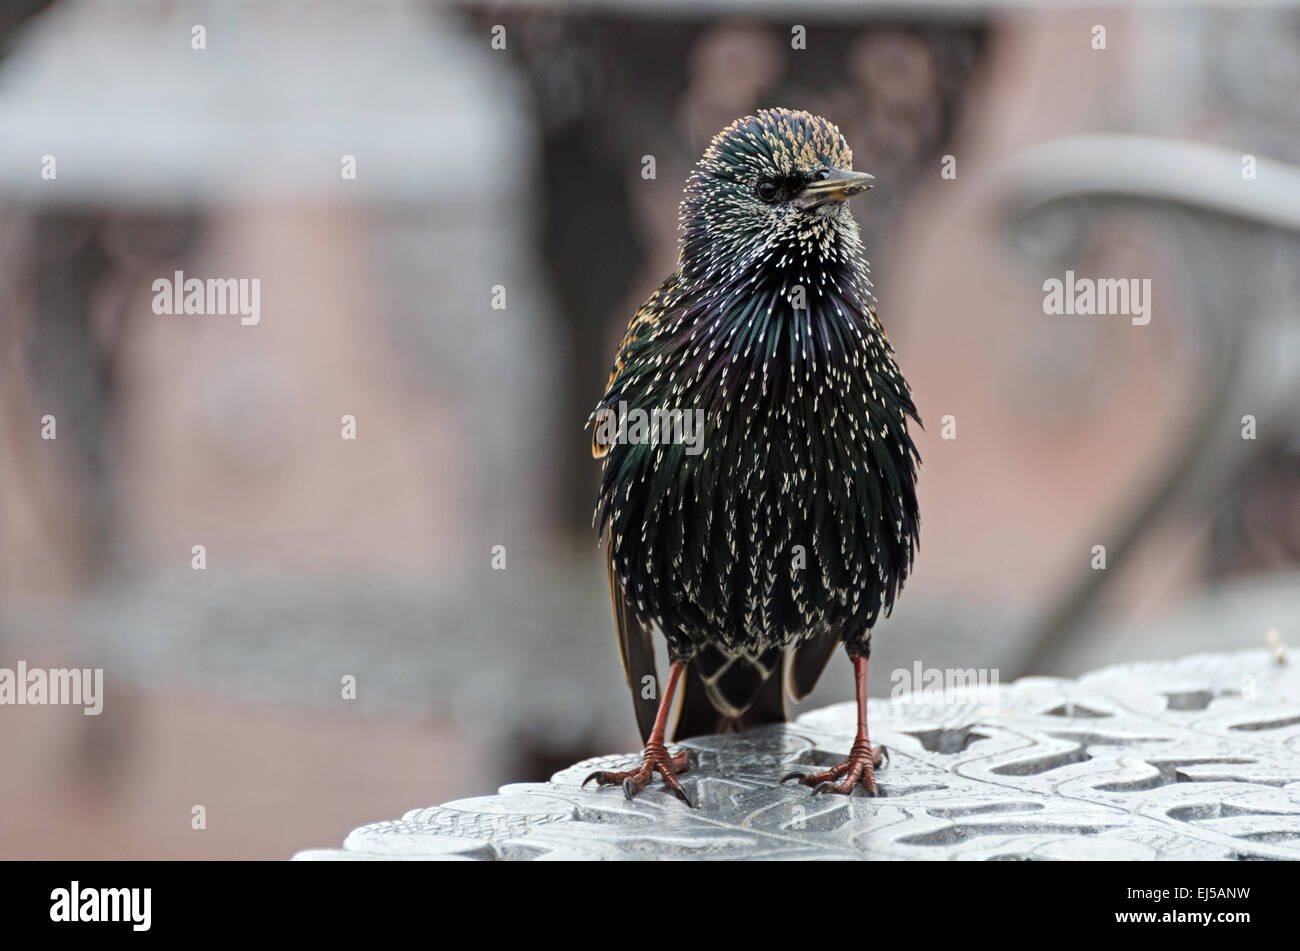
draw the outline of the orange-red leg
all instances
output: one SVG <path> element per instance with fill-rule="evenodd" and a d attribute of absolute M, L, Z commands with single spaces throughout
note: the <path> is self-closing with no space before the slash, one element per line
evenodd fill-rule
<path fill-rule="evenodd" d="M 681 800 L 689 806 L 694 807 L 676 775 L 687 770 L 689 766 L 688 754 L 684 752 L 670 756 L 665 744 L 666 725 L 673 698 L 681 676 L 686 667 L 685 662 L 674 661 L 671 665 L 652 731 L 645 746 L 642 764 L 634 769 L 623 771 L 595 771 L 584 780 L 583 786 L 594 780 L 601 786 L 621 784 L 628 800 L 649 785 L 656 771 L 661 775 L 666 786 Z"/>
<path fill-rule="evenodd" d="M 860 782 L 871 796 L 878 794 L 879 789 L 875 781 L 874 770 L 881 767 L 889 756 L 883 746 L 872 746 L 869 742 L 867 720 L 867 681 L 868 659 L 865 655 L 851 658 L 854 665 L 858 721 L 857 734 L 846 761 L 829 770 L 813 774 L 794 772 L 782 778 L 782 783 L 795 778 L 802 784 L 813 787 L 815 793 L 832 792 L 842 794 L 850 794 Z"/>

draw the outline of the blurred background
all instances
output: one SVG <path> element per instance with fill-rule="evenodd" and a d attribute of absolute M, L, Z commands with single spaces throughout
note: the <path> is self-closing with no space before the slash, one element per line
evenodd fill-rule
<path fill-rule="evenodd" d="M 1300 639 L 1300 11 L 1278 8 L 754 0 L 532 3 L 10 0 L 0 10 L 0 665 L 103 667 L 106 699 L 98 718 L 73 707 L 0 707 L 0 858 L 275 858 L 338 841 L 353 827 L 639 745 L 614 641 L 603 567 L 590 522 L 597 472 L 584 428 L 629 315 L 675 266 L 677 206 L 684 177 L 713 134 L 736 117 L 773 104 L 816 111 L 837 122 L 878 187 L 857 205 L 883 318 L 922 411 L 922 541 L 914 579 L 875 639 L 873 694 L 888 694 L 891 670 L 922 664 L 1068 677 L 1108 663 Z M 1066 273 L 1152 280 L 1151 322 L 1045 315 L 1042 282 Z M 260 279 L 261 321 L 155 315 L 151 282 L 179 269 L 187 276 Z M 850 666 L 833 660 L 812 704 L 850 697 Z M 356 440 L 341 438 L 342 416 L 356 417 Z"/>

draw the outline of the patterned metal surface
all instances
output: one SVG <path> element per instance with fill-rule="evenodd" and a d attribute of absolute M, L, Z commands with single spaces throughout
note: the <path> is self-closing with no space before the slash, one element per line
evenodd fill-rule
<path fill-rule="evenodd" d="M 882 796 L 813 796 L 806 787 L 776 785 L 779 776 L 801 766 L 834 764 L 849 747 L 855 724 L 850 703 L 813 711 L 786 726 L 688 741 L 700 761 L 682 780 L 700 807 L 690 811 L 656 783 L 629 803 L 618 788 L 580 789 L 580 780 L 595 768 L 623 768 L 635 759 L 627 755 L 588 760 L 556 774 L 549 783 L 507 785 L 496 794 L 413 811 L 400 820 L 361 827 L 348 836 L 342 850 L 304 851 L 298 859 L 642 859 L 675 858 L 769 859 L 1300 859 L 1300 672 L 1263 650 L 1105 668 L 1076 680 L 1028 678 L 981 695 L 978 702 L 931 703 L 872 699 L 869 713 L 873 738 L 887 746 L 892 759 L 878 775 Z"/>

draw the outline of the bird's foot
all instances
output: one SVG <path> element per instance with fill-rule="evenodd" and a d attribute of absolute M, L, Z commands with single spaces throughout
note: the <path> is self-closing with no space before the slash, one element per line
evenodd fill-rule
<path fill-rule="evenodd" d="M 593 780 L 600 786 L 621 784 L 626 798 L 630 801 L 636 794 L 649 785 L 656 771 L 662 776 L 665 786 L 690 807 L 695 808 L 675 774 L 686 772 L 690 765 L 690 756 L 686 751 L 671 755 L 663 743 L 652 740 L 646 745 L 641 765 L 634 769 L 623 771 L 595 771 L 582 782 L 584 787 Z"/>
<path fill-rule="evenodd" d="M 849 795 L 859 783 L 873 796 L 880 792 L 875 780 L 874 769 L 882 767 L 882 763 L 888 760 L 888 753 L 882 745 L 871 746 L 865 739 L 854 742 L 847 759 L 842 763 L 825 772 L 813 773 L 792 772 L 781 779 L 781 783 L 796 778 L 801 784 L 813 787 L 814 794 L 830 792 Z M 841 782 L 833 782 L 843 777 Z"/>

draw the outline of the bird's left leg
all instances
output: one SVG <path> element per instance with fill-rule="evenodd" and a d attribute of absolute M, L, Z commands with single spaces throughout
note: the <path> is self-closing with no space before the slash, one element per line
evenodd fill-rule
<path fill-rule="evenodd" d="M 626 797 L 629 801 L 650 783 L 655 771 L 661 775 L 666 786 L 681 800 L 689 806 L 694 807 L 676 775 L 687 770 L 689 765 L 687 752 L 670 755 L 665 742 L 667 720 L 677 686 L 686 666 L 686 661 L 674 660 L 671 664 L 667 681 L 650 735 L 645 746 L 642 763 L 639 767 L 624 771 L 595 771 L 584 780 L 583 786 L 594 780 L 601 786 L 621 783 Z"/>
<path fill-rule="evenodd" d="M 875 781 L 874 770 L 889 758 L 883 746 L 872 746 L 869 741 L 867 722 L 867 687 L 868 653 L 850 654 L 854 666 L 857 704 L 857 734 L 846 761 L 827 771 L 810 774 L 795 772 L 783 777 L 782 782 L 793 779 L 814 788 L 814 793 L 832 792 L 849 795 L 860 782 L 871 796 L 878 794 L 879 789 Z"/>

